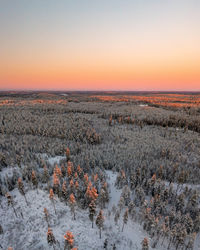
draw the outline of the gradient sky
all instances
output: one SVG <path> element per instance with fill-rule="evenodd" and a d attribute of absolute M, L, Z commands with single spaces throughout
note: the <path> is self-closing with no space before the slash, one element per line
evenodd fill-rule
<path fill-rule="evenodd" d="M 0 0 L 0 89 L 23 89 L 76 90 L 200 90 L 200 0 L 39 0 Z"/>

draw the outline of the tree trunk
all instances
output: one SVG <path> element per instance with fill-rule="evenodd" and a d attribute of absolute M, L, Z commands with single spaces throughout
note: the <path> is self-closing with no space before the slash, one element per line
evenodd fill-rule
<path fill-rule="evenodd" d="M 170 249 L 171 242 L 171 238 L 168 245 L 168 248 L 166 249 Z"/>
<path fill-rule="evenodd" d="M 93 219 L 92 221 L 92 229 L 93 227 Z"/>
<path fill-rule="evenodd" d="M 122 231 L 123 233 L 124 228 L 124 224 L 123 222 Z"/>
<path fill-rule="evenodd" d="M 56 210 L 54 202 L 54 200 L 52 200 L 53 205 L 55 213 L 56 215 Z"/>
<path fill-rule="evenodd" d="M 74 220 L 76 220 L 75 214 L 75 210 L 74 213 Z"/>
<path fill-rule="evenodd" d="M 99 231 L 100 235 L 100 240 L 101 238 L 101 227 Z"/>
<path fill-rule="evenodd" d="M 12 205 L 13 209 L 16 217 L 18 217 L 15 209 L 13 203 Z"/>
<path fill-rule="evenodd" d="M 178 249 L 179 243 L 179 241 L 176 245 L 176 250 Z"/>
<path fill-rule="evenodd" d="M 25 193 L 24 196 L 27 206 L 29 206 L 28 203 L 28 202 L 26 198 Z"/>

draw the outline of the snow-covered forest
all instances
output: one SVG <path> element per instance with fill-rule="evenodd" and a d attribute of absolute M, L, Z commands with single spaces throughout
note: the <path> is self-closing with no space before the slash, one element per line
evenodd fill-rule
<path fill-rule="evenodd" d="M 174 107 L 154 105 L 141 101 L 125 101 L 119 97 L 117 101 L 99 99 L 88 93 L 40 93 L 24 94 L 1 94 L 0 99 L 0 249 L 7 250 L 21 250 L 76 249 L 83 250 L 87 249 L 127 250 L 131 249 L 146 250 L 150 249 L 165 250 L 196 250 L 200 248 L 200 109 L 196 107 Z"/>

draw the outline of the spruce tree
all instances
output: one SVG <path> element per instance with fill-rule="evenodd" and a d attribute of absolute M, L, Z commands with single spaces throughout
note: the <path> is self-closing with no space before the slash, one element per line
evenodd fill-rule
<path fill-rule="evenodd" d="M 6 193 L 7 201 L 9 207 L 11 205 L 15 214 L 16 218 L 17 216 L 17 214 L 14 206 L 14 202 L 12 196 L 8 193 Z"/>
<path fill-rule="evenodd" d="M 74 244 L 74 235 L 69 231 L 68 230 L 64 236 L 65 242 L 64 246 L 64 250 L 71 250 Z"/>
<path fill-rule="evenodd" d="M 24 196 L 27 206 L 28 204 L 28 202 L 26 198 L 25 192 L 24 185 L 21 178 L 19 178 L 18 181 L 18 189 L 20 193 Z"/>
<path fill-rule="evenodd" d="M 96 219 L 96 224 L 99 229 L 99 234 L 101 240 L 101 231 L 103 227 L 104 219 L 103 212 L 101 209 Z"/>
<path fill-rule="evenodd" d="M 50 246 L 53 246 L 54 250 L 55 250 L 55 247 L 56 241 L 52 231 L 51 228 L 48 228 L 47 235 L 47 241 Z"/>
<path fill-rule="evenodd" d="M 94 200 L 93 199 L 89 205 L 89 217 L 92 223 L 92 227 L 93 229 L 93 225 L 94 217 L 96 213 L 96 205 Z"/>
<path fill-rule="evenodd" d="M 125 223 L 126 225 L 128 221 L 128 207 L 125 212 L 123 218 L 123 220 L 122 233 L 124 228 Z"/>

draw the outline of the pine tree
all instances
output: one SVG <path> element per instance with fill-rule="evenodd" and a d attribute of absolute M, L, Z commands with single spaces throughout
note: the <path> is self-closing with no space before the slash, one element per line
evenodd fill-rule
<path fill-rule="evenodd" d="M 53 187 L 55 192 L 59 197 L 60 193 L 60 181 L 57 174 L 55 173 L 57 172 L 54 172 L 53 177 Z"/>
<path fill-rule="evenodd" d="M 32 171 L 31 179 L 32 181 L 33 186 L 37 189 L 38 187 L 38 182 L 36 176 L 35 171 Z"/>
<path fill-rule="evenodd" d="M 16 218 L 17 216 L 17 214 L 14 206 L 14 202 L 12 196 L 8 193 L 6 193 L 7 201 L 9 207 L 11 205 L 15 214 Z"/>
<path fill-rule="evenodd" d="M 122 194 L 121 195 L 124 199 L 125 206 L 127 206 L 129 204 L 130 200 L 130 190 L 128 186 L 129 185 L 125 185 L 122 191 Z"/>
<path fill-rule="evenodd" d="M 69 198 L 69 202 L 72 214 L 74 215 L 74 221 L 76 219 L 75 216 L 75 211 L 76 201 L 74 196 L 73 193 L 72 193 Z"/>
<path fill-rule="evenodd" d="M 119 202 L 118 201 L 118 206 L 120 211 L 120 213 L 123 208 L 125 204 L 124 203 L 124 199 L 121 195 Z"/>
<path fill-rule="evenodd" d="M 67 146 L 66 153 L 66 160 L 67 162 L 70 161 L 70 150 Z"/>
<path fill-rule="evenodd" d="M 84 174 L 84 181 L 86 186 L 88 186 L 89 178 L 88 179 L 88 174 L 86 174 L 88 173 Z"/>
<path fill-rule="evenodd" d="M 71 177 L 72 175 L 72 163 L 69 161 L 68 160 L 67 167 L 67 173 L 68 177 Z"/>
<path fill-rule="evenodd" d="M 197 215 L 194 221 L 194 231 L 198 233 L 199 231 L 200 233 L 200 214 L 198 215 Z"/>
<path fill-rule="evenodd" d="M 54 172 L 60 179 L 62 176 L 62 172 L 60 168 L 59 168 L 57 164 L 54 170 Z"/>
<path fill-rule="evenodd" d="M 80 178 L 83 172 L 81 167 L 80 166 L 79 164 L 77 167 L 77 171 Z"/>
<path fill-rule="evenodd" d="M 103 248 L 106 249 L 107 249 L 108 243 L 108 239 L 105 239 Z"/>
<path fill-rule="evenodd" d="M 123 218 L 123 222 L 122 233 L 124 228 L 125 223 L 126 225 L 128 221 L 128 208 L 127 208 L 124 214 Z"/>
<path fill-rule="evenodd" d="M 46 184 L 49 180 L 50 178 L 50 176 L 46 165 L 44 166 L 43 179 Z"/>
<path fill-rule="evenodd" d="M 96 205 L 94 200 L 93 199 L 89 205 L 89 217 L 92 223 L 92 227 L 93 229 L 93 225 L 94 217 L 96 213 Z"/>
<path fill-rule="evenodd" d="M 99 178 L 98 180 L 98 174 L 95 174 L 94 177 L 94 184 L 96 188 L 98 186 L 98 182 Z"/>
<path fill-rule="evenodd" d="M 101 209 L 96 219 L 96 224 L 99 229 L 99 234 L 100 232 L 99 236 L 100 234 L 100 240 L 101 238 L 101 231 L 103 227 L 104 219 L 103 212 Z"/>
<path fill-rule="evenodd" d="M 55 213 L 56 215 L 56 210 L 54 200 L 55 200 L 54 195 L 53 189 L 50 189 L 49 197 L 53 205 Z"/>
<path fill-rule="evenodd" d="M 48 226 L 49 228 L 49 214 L 47 208 L 44 208 L 44 216 Z"/>
<path fill-rule="evenodd" d="M 118 221 L 120 217 L 120 212 L 121 211 L 117 210 L 114 217 L 115 224 L 117 225 Z"/>
<path fill-rule="evenodd" d="M 142 250 L 149 250 L 149 243 L 147 238 L 144 238 L 142 242 L 141 241 L 142 246 Z"/>
<path fill-rule="evenodd" d="M 189 240 L 187 245 L 186 246 L 185 250 L 193 250 L 194 244 L 194 242 L 196 238 L 196 232 L 195 232 L 190 235 L 189 236 Z"/>
<path fill-rule="evenodd" d="M 183 246 L 184 244 L 185 238 L 187 234 L 186 229 L 180 225 L 179 230 L 177 230 L 176 241 L 176 250 L 178 249 L 179 245 Z"/>
<path fill-rule="evenodd" d="M 189 234 L 193 232 L 194 224 L 192 219 L 189 214 L 186 214 L 184 217 L 184 222 L 187 232 L 187 234 Z"/>
<path fill-rule="evenodd" d="M 67 201 L 68 195 L 66 185 L 66 181 L 64 181 L 62 185 L 62 195 L 65 201 Z"/>
<path fill-rule="evenodd" d="M 77 180 L 75 183 L 75 188 L 78 189 L 79 188 L 79 184 Z"/>
<path fill-rule="evenodd" d="M 61 170 L 62 176 L 64 176 L 65 178 L 66 174 L 66 169 L 63 163 L 61 166 Z"/>
<path fill-rule="evenodd" d="M 48 228 L 47 235 L 47 241 L 50 246 L 53 246 L 54 250 L 55 250 L 55 247 L 56 241 L 52 231 L 51 228 Z"/>
<path fill-rule="evenodd" d="M 68 230 L 64 236 L 65 241 L 65 245 L 64 250 L 71 250 L 74 244 L 74 235 L 69 231 Z"/>
<path fill-rule="evenodd" d="M 133 219 L 136 212 L 135 209 L 135 205 L 133 201 L 131 201 L 128 206 L 128 210 L 131 217 Z"/>
<path fill-rule="evenodd" d="M 28 206 L 28 202 L 25 195 L 24 185 L 21 178 L 19 178 L 18 181 L 18 189 L 20 193 L 24 196 L 26 203 Z"/>

